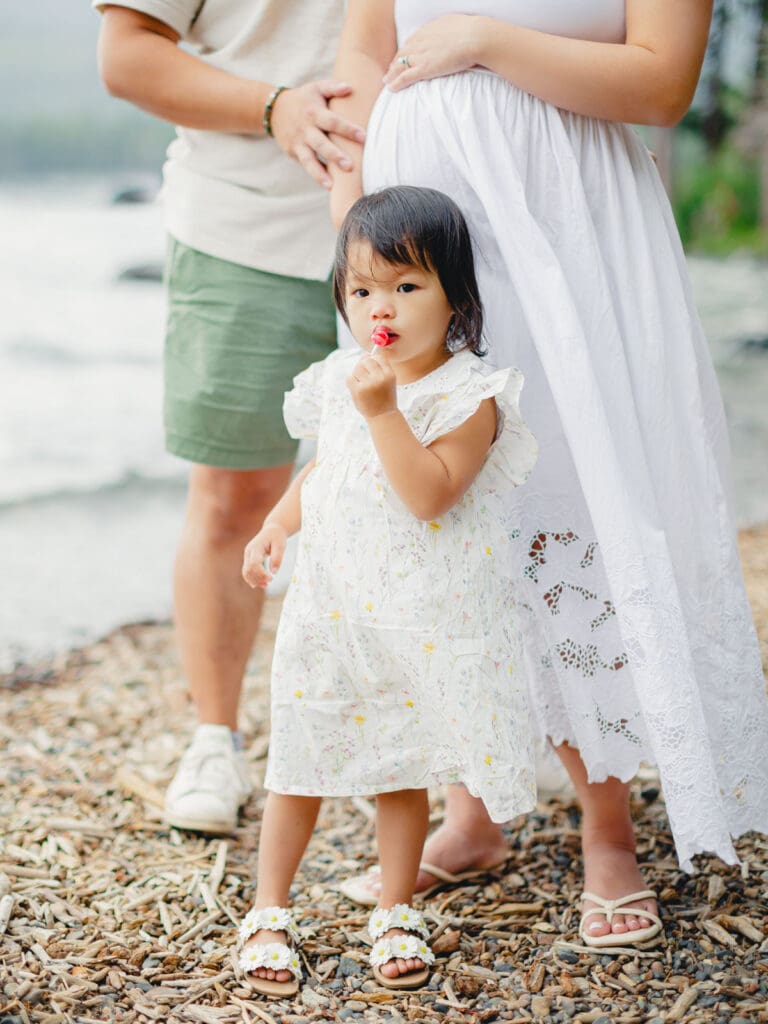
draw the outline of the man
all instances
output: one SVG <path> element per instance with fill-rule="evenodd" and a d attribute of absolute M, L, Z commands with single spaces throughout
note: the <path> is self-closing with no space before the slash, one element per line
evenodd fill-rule
<path fill-rule="evenodd" d="M 328 134 L 362 140 L 361 130 L 328 110 L 328 99 L 349 94 L 349 87 L 329 80 L 342 20 L 343 0 L 312 4 L 274 0 L 125 0 L 118 5 L 93 0 L 103 15 L 99 44 L 100 72 L 108 92 L 177 125 L 177 138 L 169 148 L 163 188 L 168 234 L 168 315 L 165 355 L 165 426 L 167 450 L 192 462 L 187 511 L 174 572 L 175 623 L 182 664 L 200 723 L 166 796 L 165 817 L 170 825 L 207 832 L 230 832 L 251 789 L 236 720 L 243 675 L 258 625 L 261 601 L 240 577 L 243 548 L 290 481 L 296 447 L 282 423 L 281 403 L 294 375 L 335 347 L 335 322 L 329 285 L 334 236 L 324 187 L 331 186 L 326 165 L 352 166 Z"/>

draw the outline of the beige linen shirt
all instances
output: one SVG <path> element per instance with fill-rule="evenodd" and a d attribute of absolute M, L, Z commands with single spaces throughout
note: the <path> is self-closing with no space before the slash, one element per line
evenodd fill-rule
<path fill-rule="evenodd" d="M 177 127 L 177 138 L 170 144 L 163 172 L 163 195 L 168 233 L 183 243 L 208 254 L 276 274 L 320 280 L 326 279 L 331 269 L 335 234 L 330 217 L 328 194 L 270 138 Z M 246 78 L 293 86 L 331 75 L 341 29 L 344 0 L 203 0 L 119 0 L 119 4 L 159 19 L 179 33 L 183 42 L 205 63 Z M 94 0 L 93 7 L 101 8 L 106 0 Z"/>

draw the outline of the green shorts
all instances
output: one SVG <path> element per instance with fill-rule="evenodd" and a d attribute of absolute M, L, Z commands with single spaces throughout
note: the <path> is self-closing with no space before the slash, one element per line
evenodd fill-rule
<path fill-rule="evenodd" d="M 295 375 L 311 363 L 323 359 L 336 346 L 336 320 L 329 283 L 275 275 L 206 255 L 170 238 L 167 263 L 168 315 L 166 338 L 164 416 L 167 451 L 195 463 L 239 470 L 265 468 L 293 462 L 298 444 L 287 434 L 282 415 L 283 398 Z"/>

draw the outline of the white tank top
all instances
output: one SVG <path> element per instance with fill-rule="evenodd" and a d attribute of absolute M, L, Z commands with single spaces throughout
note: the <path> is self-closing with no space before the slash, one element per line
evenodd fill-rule
<path fill-rule="evenodd" d="M 625 42 L 625 0 L 455 0 L 395 0 L 395 11 L 398 39 L 400 46 L 419 27 L 445 14 L 454 13 L 488 16 L 528 28 L 557 35 L 601 42 Z"/>

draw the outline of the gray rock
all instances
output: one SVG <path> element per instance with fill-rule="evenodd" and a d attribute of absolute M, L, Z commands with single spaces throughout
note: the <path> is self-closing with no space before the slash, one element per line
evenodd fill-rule
<path fill-rule="evenodd" d="M 303 1005 L 312 1010 L 329 1005 L 329 998 L 306 985 L 301 992 L 301 1001 Z"/>
<path fill-rule="evenodd" d="M 340 1021 L 359 1021 L 363 1019 L 358 1010 L 353 1007 L 351 1007 L 348 1002 L 345 1007 L 338 1012 L 337 1016 Z M 367 1004 L 356 1003 L 356 1006 L 365 1008 Z"/>
<path fill-rule="evenodd" d="M 341 956 L 337 970 L 337 975 L 343 978 L 359 975 L 363 972 L 363 966 L 353 959 L 346 956 Z"/>

